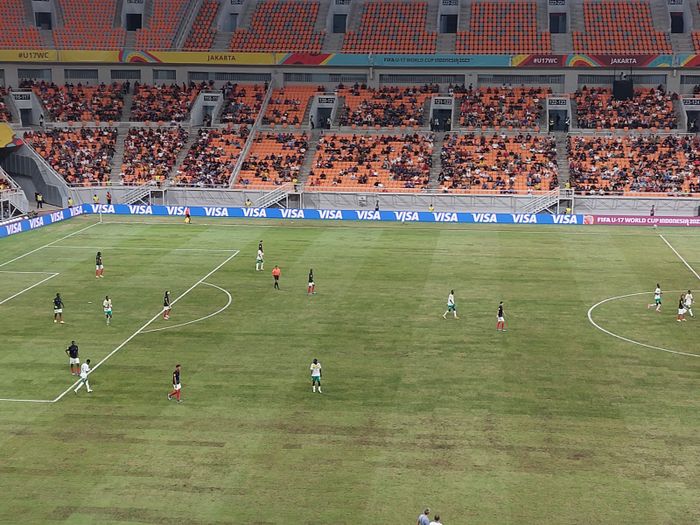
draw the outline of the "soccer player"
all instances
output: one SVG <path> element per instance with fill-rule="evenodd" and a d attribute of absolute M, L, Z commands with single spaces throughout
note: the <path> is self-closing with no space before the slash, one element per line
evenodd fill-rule
<path fill-rule="evenodd" d="M 315 284 L 314 280 L 313 271 L 314 270 L 310 269 L 308 277 L 307 294 L 307 295 L 311 295 L 316 293 L 315 290 Z"/>
<path fill-rule="evenodd" d="M 685 306 L 685 299 L 683 294 L 681 294 L 679 301 L 677 319 L 678 322 L 686 321 L 685 316 L 686 311 Z"/>
<path fill-rule="evenodd" d="M 64 324 L 62 313 L 63 313 L 64 304 L 61 298 L 58 292 L 53 300 L 54 312 L 54 323 L 60 322 L 60 324 Z"/>
<path fill-rule="evenodd" d="M 690 315 L 691 317 L 695 317 L 692 311 L 693 299 L 694 299 L 691 290 L 688 290 L 685 296 L 684 304 L 687 311 Z"/>
<path fill-rule="evenodd" d="M 112 302 L 109 296 L 105 296 L 105 300 L 103 302 L 103 308 L 106 320 L 106 325 L 110 325 L 112 317 Z"/>
<path fill-rule="evenodd" d="M 96 270 L 95 277 L 98 278 L 102 278 L 103 276 L 103 262 L 102 255 L 100 251 L 98 251 L 96 255 Z"/>
<path fill-rule="evenodd" d="M 166 290 L 164 294 L 163 303 L 163 318 L 164 320 L 168 320 L 170 316 L 171 306 L 169 291 Z"/>
<path fill-rule="evenodd" d="M 454 295 L 454 290 L 451 290 L 448 295 L 447 304 L 447 309 L 442 318 L 446 319 L 446 315 L 450 312 L 452 312 L 455 319 L 458 319 Z"/>
<path fill-rule="evenodd" d="M 187 224 L 190 224 L 191 222 L 191 216 L 189 207 L 186 207 L 185 210 L 185 218 L 184 222 Z"/>
<path fill-rule="evenodd" d="M 178 403 L 181 403 L 181 390 L 180 375 L 181 365 L 177 364 L 173 372 L 172 377 L 173 390 L 168 394 L 167 399 L 170 400 L 175 397 Z"/>
<path fill-rule="evenodd" d="M 322 369 L 321 365 L 315 357 L 310 366 L 311 373 L 312 389 L 315 394 L 318 385 L 318 392 L 322 394 L 321 387 L 321 374 L 322 376 L 321 369 Z"/>
<path fill-rule="evenodd" d="M 656 288 L 654 292 L 654 303 L 648 304 L 648 309 L 654 307 L 655 305 L 656 309 L 656 312 L 660 312 L 661 310 L 662 299 L 661 301 L 662 292 L 660 286 L 661 285 L 657 283 Z"/>
<path fill-rule="evenodd" d="M 69 363 L 71 375 L 78 375 L 80 370 L 79 353 L 79 349 L 75 341 L 72 341 L 70 346 L 65 350 L 66 354 L 69 356 Z"/>
<path fill-rule="evenodd" d="M 501 301 L 499 304 L 498 308 L 497 317 L 497 331 L 498 331 L 506 332 L 505 325 L 503 302 Z"/>
<path fill-rule="evenodd" d="M 80 372 L 80 379 L 75 389 L 74 388 L 74 393 L 77 394 L 79 389 L 84 385 L 86 386 L 88 394 L 89 393 L 93 392 L 89 384 L 88 377 L 91 370 L 90 367 L 90 359 L 88 359 L 81 365 Z"/>
<path fill-rule="evenodd" d="M 281 270 L 276 264 L 272 271 L 272 275 L 274 279 L 274 288 L 278 290 L 280 289 L 279 284 L 279 279 L 281 274 Z"/>
<path fill-rule="evenodd" d="M 256 271 L 260 271 L 264 270 L 264 253 L 262 249 L 262 244 L 260 244 L 257 252 L 256 261 Z"/>

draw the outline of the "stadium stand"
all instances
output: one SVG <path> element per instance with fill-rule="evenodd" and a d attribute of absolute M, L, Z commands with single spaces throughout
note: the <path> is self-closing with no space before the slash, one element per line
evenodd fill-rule
<path fill-rule="evenodd" d="M 117 8 L 117 0 L 102 0 L 88 3 L 84 0 L 57 0 L 63 16 L 64 26 L 55 28 L 53 33 L 57 48 L 72 49 L 103 50 L 118 50 L 124 47 L 126 36 L 126 28 L 113 26 Z"/>
<path fill-rule="evenodd" d="M 635 90 L 633 98 L 628 100 L 618 100 L 614 98 L 611 90 L 607 88 L 589 88 L 585 87 L 575 93 L 578 125 L 582 128 L 595 129 L 626 129 L 650 128 L 673 129 L 677 128 L 677 118 L 673 103 L 677 96 L 666 92 L 660 88 L 648 88 Z"/>
<path fill-rule="evenodd" d="M 499 193 L 524 193 L 530 191 L 550 190 L 558 187 L 558 173 L 556 157 L 556 142 L 554 138 L 542 135 L 519 134 L 515 135 L 494 134 L 489 136 L 470 134 L 463 135 L 451 134 L 446 136 L 441 153 L 442 165 L 439 181 L 444 192 L 468 192 L 495 191 Z"/>
<path fill-rule="evenodd" d="M 403 88 L 397 87 L 384 87 L 376 89 L 370 89 L 356 84 L 349 88 L 339 86 L 337 92 L 339 96 L 344 97 L 345 105 L 340 109 L 339 122 L 341 126 L 397 127 L 402 126 L 420 126 L 424 124 L 424 108 L 426 101 L 430 99 L 433 93 L 439 92 L 439 87 L 435 85 Z"/>
<path fill-rule="evenodd" d="M 4 87 L 0 87 L 0 122 L 12 122 L 12 116 L 10 111 L 3 99 L 5 97 L 8 95 L 8 91 Z"/>
<path fill-rule="evenodd" d="M 32 145 L 37 152 L 70 184 L 92 185 L 105 183 L 109 180 L 111 169 L 111 161 L 114 153 L 117 136 L 117 130 L 112 128 L 83 128 L 61 129 L 57 128 L 43 132 L 26 132 L 23 139 Z"/>
<path fill-rule="evenodd" d="M 290 52 L 313 53 L 320 53 L 325 36 L 325 32 L 314 32 L 314 28 L 318 15 L 319 3 L 300 0 L 279 1 L 275 0 L 265 0 L 258 3 L 252 16 L 250 29 L 237 29 L 233 34 L 230 44 L 230 51 Z"/>
<path fill-rule="evenodd" d="M 62 86 L 42 81 L 40 82 L 22 82 L 21 87 L 31 89 L 41 101 L 45 109 L 53 120 L 63 122 L 119 121 L 122 117 L 123 105 L 123 86 L 117 82 L 110 85 L 101 84 L 96 86 L 77 84 L 66 84 Z"/>
<path fill-rule="evenodd" d="M 572 188 L 579 193 L 598 194 L 663 193 L 672 194 L 700 192 L 700 138 L 694 135 L 660 135 L 646 134 L 635 136 L 571 136 L 568 143 L 569 161 Z"/>
<path fill-rule="evenodd" d="M 147 26 L 141 28 L 136 31 L 136 48 L 140 50 L 166 50 L 173 49 L 174 45 L 174 41 L 180 24 L 190 3 L 188 0 L 152 0 L 153 11 L 148 21 Z"/>
<path fill-rule="evenodd" d="M 274 90 L 269 101 L 266 112 L 263 118 L 263 124 L 293 125 L 297 126 L 302 124 L 307 109 L 311 98 L 320 88 L 304 86 L 292 86 L 294 85 Z"/>
<path fill-rule="evenodd" d="M 249 133 L 249 128 L 243 126 L 238 129 L 199 129 L 198 134 L 198 139 L 190 149 L 175 177 L 175 183 L 181 185 L 206 186 L 228 186 L 231 174 L 243 148 Z"/>
<path fill-rule="evenodd" d="M 126 184 L 142 184 L 152 181 L 159 183 L 166 180 L 175 163 L 177 156 L 187 140 L 188 134 L 186 130 L 178 126 L 165 128 L 131 128 L 124 142 L 124 161 L 122 165 L 120 177 L 122 182 Z"/>
<path fill-rule="evenodd" d="M 374 1 L 365 3 L 358 32 L 348 31 L 345 35 L 342 51 L 346 53 L 391 53 L 432 54 L 436 52 L 437 34 L 426 31 L 426 22 L 428 10 L 428 3 L 419 1 L 411 2 L 396 2 Z"/>
<path fill-rule="evenodd" d="M 184 45 L 184 50 L 197 51 L 203 51 L 210 50 L 214 41 L 216 34 L 216 28 L 215 24 L 220 4 L 217 0 L 204 0 L 200 9 L 193 23 L 192 28 Z"/>
<path fill-rule="evenodd" d="M 516 0 L 515 2 L 475 2 L 471 4 L 471 14 L 469 26 L 469 30 L 465 32 L 458 32 L 456 42 L 456 53 L 465 54 L 545 53 L 552 53 L 551 37 L 550 33 L 537 33 L 537 3 L 533 2 Z"/>
<path fill-rule="evenodd" d="M 0 48 L 5 49 L 41 49 L 43 45 L 39 31 L 36 27 L 31 26 L 26 24 L 27 16 L 24 3 L 19 1 L 5 0 L 0 3 Z"/>
<path fill-rule="evenodd" d="M 551 90 L 547 88 L 501 87 L 474 88 L 470 86 L 464 90 L 456 89 L 460 103 L 460 116 L 461 124 L 469 128 L 483 127 L 524 128 L 537 129 L 542 118 L 547 95 Z"/>
<path fill-rule="evenodd" d="M 271 187 L 288 182 L 296 182 L 308 148 L 308 138 L 306 133 L 299 134 L 285 132 L 279 133 L 258 133 L 255 137 L 250 151 L 243 163 L 236 184 L 236 188 L 255 187 Z"/>
<path fill-rule="evenodd" d="M 612 54 L 642 54 L 673 53 L 669 34 L 655 30 L 649 2 L 632 0 L 606 0 L 598 1 L 584 0 L 583 7 L 585 33 L 572 31 L 573 48 L 575 53 Z"/>
<path fill-rule="evenodd" d="M 221 112 L 220 117 L 221 122 L 225 123 L 240 124 L 253 124 L 259 114 L 267 89 L 264 85 L 243 85 L 227 83 L 222 89 L 225 98 L 224 106 Z"/>
<path fill-rule="evenodd" d="M 205 86 L 200 84 L 181 85 L 177 84 L 154 86 L 135 83 L 130 120 L 138 122 L 182 122 L 188 115 L 192 104 Z"/>
<path fill-rule="evenodd" d="M 313 190 L 321 189 L 355 191 L 416 191 L 426 188 L 429 182 L 433 150 L 433 134 L 400 134 L 396 135 L 374 134 L 329 134 L 320 139 L 306 188 Z"/>

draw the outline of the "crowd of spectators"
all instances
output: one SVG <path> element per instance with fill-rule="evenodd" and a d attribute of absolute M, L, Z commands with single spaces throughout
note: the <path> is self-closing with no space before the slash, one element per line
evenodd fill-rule
<path fill-rule="evenodd" d="M 220 117 L 222 123 L 242 124 L 253 125 L 260 111 L 267 89 L 267 85 L 246 85 L 232 84 L 229 82 L 223 86 L 222 91 L 224 95 L 224 106 Z"/>
<path fill-rule="evenodd" d="M 552 92 L 549 88 L 529 87 L 488 87 L 474 88 L 470 85 L 466 89 L 462 86 L 453 89 L 460 106 L 460 119 L 463 126 L 470 127 L 511 127 L 516 129 L 527 128 L 538 128 L 542 119 L 547 95 Z"/>
<path fill-rule="evenodd" d="M 142 184 L 152 181 L 159 183 L 167 179 L 176 161 L 177 155 L 184 146 L 188 136 L 187 131 L 177 125 L 176 127 L 141 128 L 131 128 L 124 142 L 124 161 L 122 165 L 120 176 L 121 181 L 126 184 Z"/>
<path fill-rule="evenodd" d="M 678 125 L 673 103 L 678 97 L 674 94 L 667 93 L 662 87 L 646 89 L 635 89 L 633 98 L 625 100 L 616 100 L 610 88 L 584 87 L 575 93 L 576 108 L 579 127 L 584 128 L 621 129 L 628 128 L 632 129 L 645 128 L 675 129 Z"/>
<path fill-rule="evenodd" d="M 386 188 L 404 189 L 423 188 L 428 186 L 432 163 L 433 141 L 433 134 L 370 135 L 364 134 L 333 134 L 324 136 L 320 139 L 312 170 L 308 176 L 309 186 L 353 186 L 372 187 L 379 190 Z"/>
<path fill-rule="evenodd" d="M 631 135 L 606 137 L 584 136 L 570 137 L 568 146 L 571 186 L 576 192 L 591 194 L 619 194 L 627 192 L 646 193 L 650 192 L 671 194 L 700 192 L 700 137 L 688 135 L 663 135 Z"/>
<path fill-rule="evenodd" d="M 53 120 L 61 122 L 82 122 L 101 121 L 105 122 L 121 120 L 123 109 L 123 85 L 119 83 L 106 84 L 102 83 L 94 86 L 79 83 L 75 84 L 69 83 L 60 86 L 50 82 L 23 81 L 19 87 L 31 89 L 41 101 L 44 107 Z"/>
<path fill-rule="evenodd" d="M 228 186 L 230 176 L 244 146 L 249 133 L 249 128 L 243 126 L 238 129 L 199 129 L 198 138 L 191 148 L 176 174 L 175 183 L 182 185 L 207 186 Z"/>
<path fill-rule="evenodd" d="M 0 86 L 0 122 L 11 122 L 12 120 L 11 112 L 9 110 L 4 100 L 4 97 L 8 96 L 8 90 L 4 87 Z"/>
<path fill-rule="evenodd" d="M 468 134 L 464 135 L 448 134 L 445 139 L 441 153 L 442 167 L 439 177 L 439 181 L 445 193 L 456 190 L 495 190 L 501 193 L 517 193 L 555 189 L 558 185 L 558 176 L 555 139 L 547 136 L 526 134 L 508 135 L 503 134 L 483 135 Z"/>
<path fill-rule="evenodd" d="M 341 109 L 339 115 L 339 122 L 341 126 L 361 126 L 378 127 L 420 126 L 424 124 L 424 106 L 433 94 L 439 93 L 439 85 L 426 85 L 419 87 L 394 87 L 368 88 L 364 85 L 355 84 L 351 87 L 338 86 L 338 95 L 344 98 L 345 104 Z"/>
<path fill-rule="evenodd" d="M 209 86 L 203 83 L 199 84 L 192 83 L 188 85 L 184 84 L 159 85 L 145 85 L 135 82 L 130 120 L 137 122 L 182 122 L 188 116 L 191 107 L 202 89 Z"/>
<path fill-rule="evenodd" d="M 279 185 L 289 182 L 296 182 L 308 148 L 308 137 L 306 133 L 267 133 L 261 132 L 256 135 L 247 158 L 243 162 L 236 187 L 246 187 L 252 185 L 268 186 Z"/>
<path fill-rule="evenodd" d="M 62 129 L 57 128 L 41 132 L 26 132 L 23 139 L 32 145 L 37 152 L 70 184 L 92 185 L 106 182 L 110 179 L 111 161 L 114 154 L 117 135 L 117 130 L 113 128 L 76 128 Z"/>
<path fill-rule="evenodd" d="M 317 88 L 305 86 L 288 86 L 286 87 L 274 90 L 269 101 L 266 112 L 263 118 L 263 124 L 289 125 L 296 126 L 301 125 L 311 97 L 318 91 L 324 91 L 322 86 Z"/>

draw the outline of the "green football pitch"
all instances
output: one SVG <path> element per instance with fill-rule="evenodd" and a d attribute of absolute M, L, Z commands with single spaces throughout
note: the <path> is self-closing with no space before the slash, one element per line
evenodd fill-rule
<path fill-rule="evenodd" d="M 450 524 L 700 524 L 700 310 L 686 323 L 675 322 L 680 291 L 699 288 L 700 232 L 677 229 L 470 226 L 215 220 L 185 225 L 181 219 L 81 218 L 0 240 L 0 523 L 153 524 L 412 524 L 426 505 Z M 80 346 L 80 357 L 99 365 L 89 377 L 94 392 L 74 394 L 65 349 L 73 339 Z M 166 400 L 175 363 L 182 364 L 183 404 Z M 323 394 L 312 394 L 308 367 L 314 357 L 323 364 Z M 52 298 L 59 291 L 65 302 L 65 324 L 53 324 Z M 646 309 L 657 281 L 665 291 L 662 313 Z M 442 318 L 449 290 L 454 289 L 460 320 Z M 163 291 L 170 290 L 175 303 L 169 321 L 160 316 Z M 114 320 L 107 327 L 100 304 L 107 294 L 114 300 Z M 503 300 L 508 332 L 496 332 L 496 308 Z M 94 278 L 94 256 L 99 249 L 104 255 L 105 278 Z M 255 255 L 261 238 L 265 248 L 265 271 L 255 272 Z M 281 291 L 274 290 L 270 272 L 276 263 L 282 268 Z M 308 269 L 313 268 L 318 294 L 306 295 Z"/>

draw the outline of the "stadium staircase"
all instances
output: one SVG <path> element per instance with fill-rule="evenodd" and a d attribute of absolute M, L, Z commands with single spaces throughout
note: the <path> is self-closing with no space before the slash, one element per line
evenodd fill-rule
<path fill-rule="evenodd" d="M 431 158 L 432 162 L 429 174 L 428 188 L 432 189 L 436 189 L 440 187 L 439 176 L 442 169 L 441 154 L 444 142 L 445 133 L 441 132 L 439 133 L 434 133 L 433 150 Z"/>
<path fill-rule="evenodd" d="M 656 2 L 650 2 L 653 27 L 658 31 L 670 33 L 670 15 L 666 3 Z"/>
<path fill-rule="evenodd" d="M 471 2 L 460 2 L 460 5 L 458 17 L 458 32 L 464 32 L 468 31 L 470 27 L 471 11 Z M 456 40 L 456 34 L 455 36 L 455 42 Z"/>
<path fill-rule="evenodd" d="M 313 31 L 317 33 L 323 32 L 327 32 L 328 22 L 328 16 L 330 9 L 330 2 L 321 1 L 319 5 L 317 16 Z"/>
<path fill-rule="evenodd" d="M 338 108 L 332 120 L 332 125 L 335 127 L 340 127 L 340 118 L 341 110 L 345 107 L 346 103 L 346 98 L 343 96 L 338 96 L 337 98 L 336 107 Z"/>
<path fill-rule="evenodd" d="M 672 47 L 675 53 L 694 53 L 694 45 L 692 39 L 691 33 L 670 33 L 670 39 Z"/>
<path fill-rule="evenodd" d="M 300 168 L 299 177 L 299 183 L 305 183 L 311 170 L 313 169 L 313 165 L 318 148 L 319 140 L 321 136 L 321 129 L 316 128 L 310 131 L 309 142 L 309 147 L 305 155 L 304 161 Z"/>
<path fill-rule="evenodd" d="M 238 18 L 237 24 L 237 29 L 245 29 L 250 30 L 252 17 L 255 11 L 257 6 L 257 2 L 246 2 L 244 10 L 240 14 Z M 230 43 L 230 39 L 225 48 L 228 49 Z M 232 35 L 230 32 L 229 34 L 231 37 Z"/>
<path fill-rule="evenodd" d="M 111 161 L 112 167 L 110 174 L 110 181 L 114 184 L 120 184 L 121 182 L 120 177 L 121 169 L 124 159 L 124 142 L 130 128 L 127 127 L 118 126 L 117 129 L 117 136 L 115 146 L 115 151 Z"/>
<path fill-rule="evenodd" d="M 537 4 L 536 16 L 537 28 L 537 33 L 544 33 L 549 32 L 549 16 L 548 9 L 546 1 L 538 1 Z"/>
<path fill-rule="evenodd" d="M 122 16 L 123 8 L 125 1 L 126 0 L 117 0 L 114 21 L 113 23 L 114 27 L 118 27 L 122 26 Z"/>
<path fill-rule="evenodd" d="M 436 52 L 439 53 L 451 54 L 455 52 L 456 42 L 456 34 L 444 33 L 440 33 L 437 35 L 436 48 Z"/>
<path fill-rule="evenodd" d="M 193 127 L 187 130 L 189 133 L 188 138 L 185 143 L 181 150 L 179 151 L 172 169 L 170 171 L 168 178 L 169 180 L 173 180 L 178 170 L 182 165 L 190 150 L 194 144 L 198 141 L 199 135 Z"/>
<path fill-rule="evenodd" d="M 21 126 L 21 119 L 20 114 L 10 94 L 2 99 L 11 115 L 12 119 L 12 123 L 16 126 Z"/>
<path fill-rule="evenodd" d="M 331 33 L 326 34 L 322 50 L 324 53 L 328 53 L 339 52 L 342 48 L 344 37 L 346 35 L 339 33 Z"/>
<path fill-rule="evenodd" d="M 692 18 L 692 24 L 691 26 L 692 30 L 696 31 L 700 30 L 700 7 L 698 6 L 698 2 L 690 1 L 689 3 L 690 11 Z"/>
<path fill-rule="evenodd" d="M 133 102 L 133 83 L 130 83 L 131 85 L 129 93 L 124 93 L 123 97 L 123 101 L 122 122 L 130 122 L 132 104 Z"/>
<path fill-rule="evenodd" d="M 293 183 L 289 182 L 265 194 L 255 202 L 255 207 L 260 208 L 268 208 L 274 206 L 285 208 L 287 207 L 285 203 L 288 199 L 290 193 L 295 192 L 295 186 Z"/>
<path fill-rule="evenodd" d="M 562 197 L 562 193 L 567 191 L 558 188 L 534 197 L 526 204 L 522 208 L 522 213 L 535 214 L 546 211 L 550 213 L 558 213 L 559 204 Z"/>
<path fill-rule="evenodd" d="M 583 11 L 583 0 L 573 0 L 570 5 L 569 20 L 570 25 L 569 30 L 569 35 L 574 32 L 582 33 L 586 33 Z"/>
<path fill-rule="evenodd" d="M 438 2 L 433 1 L 429 1 L 428 4 L 426 16 L 425 31 L 429 33 L 437 33 L 438 31 L 437 23 L 438 15 L 438 8 L 439 10 Z"/>
<path fill-rule="evenodd" d="M 120 199 L 120 203 L 130 205 L 141 203 L 151 203 L 151 195 L 154 190 L 158 191 L 158 193 L 162 193 L 165 190 L 157 190 L 156 182 L 151 181 L 146 184 L 137 187 L 123 194 Z"/>
<path fill-rule="evenodd" d="M 220 51 L 224 51 L 228 50 L 232 38 L 233 32 L 227 32 L 217 31 L 214 40 L 212 44 L 212 50 Z"/>
<path fill-rule="evenodd" d="M 181 21 L 176 34 L 173 40 L 173 42 L 175 49 L 182 49 L 192 29 L 195 20 L 202 7 L 203 0 L 190 0 L 189 4 L 186 8 L 185 16 Z"/>
<path fill-rule="evenodd" d="M 565 187 L 570 180 L 570 169 L 567 150 L 568 135 L 565 133 L 557 133 L 555 141 L 556 140 L 557 167 L 559 183 L 560 187 Z"/>
<path fill-rule="evenodd" d="M 127 31 L 126 33 L 125 44 L 125 49 L 133 50 L 136 46 L 136 32 L 134 31 Z"/>

